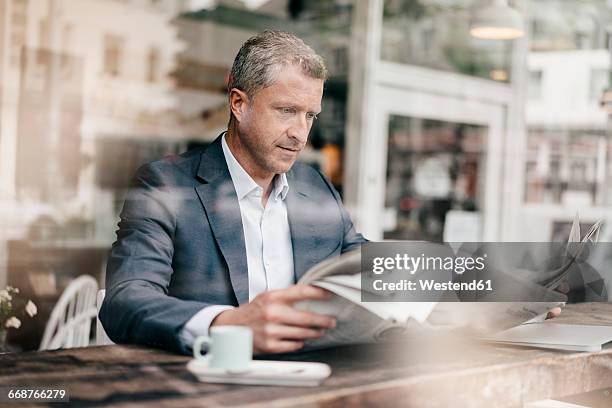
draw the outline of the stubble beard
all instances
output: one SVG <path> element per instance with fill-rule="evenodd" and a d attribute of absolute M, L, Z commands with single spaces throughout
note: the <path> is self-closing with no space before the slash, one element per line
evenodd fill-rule
<path fill-rule="evenodd" d="M 287 162 L 275 159 L 277 147 L 273 145 L 268 149 L 256 141 L 256 139 L 247 134 L 242 133 L 240 134 L 241 142 L 245 149 L 245 153 L 248 154 L 252 163 L 257 166 L 258 170 L 273 175 L 287 172 L 295 162 Z"/>

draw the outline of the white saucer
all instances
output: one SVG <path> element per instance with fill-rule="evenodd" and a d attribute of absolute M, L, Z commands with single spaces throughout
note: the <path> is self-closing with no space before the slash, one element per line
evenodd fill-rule
<path fill-rule="evenodd" d="M 235 371 L 218 368 L 209 367 L 206 359 L 201 360 L 193 359 L 187 365 L 187 369 L 201 381 L 212 383 L 226 383 L 260 385 L 289 386 L 298 386 L 303 387 L 320 385 L 324 379 L 330 376 L 331 370 L 327 364 L 320 363 L 281 361 L 253 360 L 247 370 L 243 371 Z"/>

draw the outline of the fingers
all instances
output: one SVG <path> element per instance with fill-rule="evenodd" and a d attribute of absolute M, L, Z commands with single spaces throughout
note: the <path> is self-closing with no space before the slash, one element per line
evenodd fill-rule
<path fill-rule="evenodd" d="M 330 316 L 298 310 L 289 305 L 277 304 L 266 309 L 266 321 L 270 323 L 276 323 L 293 326 L 297 326 L 305 328 L 315 328 L 330 329 L 336 327 L 336 319 Z"/>
<path fill-rule="evenodd" d="M 571 289 L 568 281 L 562 281 L 555 290 L 559 292 L 567 295 Z"/>
<path fill-rule="evenodd" d="M 549 311 L 547 315 L 546 319 L 551 319 L 556 317 L 560 315 L 561 313 L 561 308 L 557 307 L 550 310 Z"/>
<path fill-rule="evenodd" d="M 256 341 L 255 348 L 261 352 L 270 353 L 282 353 L 295 351 L 301 349 L 304 345 L 304 340 L 318 338 L 324 333 L 320 330 L 310 329 L 270 323 L 265 326 L 263 336 L 258 336 L 259 341 Z"/>
<path fill-rule="evenodd" d="M 300 340 L 320 338 L 324 332 L 321 330 L 279 324 L 269 323 L 264 328 L 265 334 L 267 338 L 286 339 Z"/>
<path fill-rule="evenodd" d="M 281 302 L 292 303 L 304 300 L 323 300 L 327 299 L 331 296 L 330 292 L 321 288 L 310 285 L 295 285 L 285 289 L 284 289 L 267 292 L 263 295 L 269 302 Z"/>
<path fill-rule="evenodd" d="M 285 353 L 297 351 L 303 347 L 304 343 L 300 341 L 279 340 L 273 339 L 269 339 L 259 344 L 255 344 L 255 349 L 256 353 Z"/>
<path fill-rule="evenodd" d="M 254 328 L 254 345 L 256 350 L 267 353 L 278 353 L 291 352 L 302 348 L 305 340 L 319 338 L 324 334 L 323 329 L 329 329 L 337 326 L 334 317 L 294 309 L 292 305 L 296 301 L 311 300 L 325 300 L 331 296 L 330 292 L 320 288 L 308 285 L 296 285 L 289 288 L 266 292 L 257 296 L 249 305 L 249 310 L 256 310 L 249 324 Z"/>

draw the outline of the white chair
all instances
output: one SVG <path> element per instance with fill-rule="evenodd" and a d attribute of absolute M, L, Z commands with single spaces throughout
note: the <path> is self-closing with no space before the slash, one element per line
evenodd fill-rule
<path fill-rule="evenodd" d="M 45 329 L 39 350 L 48 350 L 62 348 L 84 347 L 89 345 L 92 320 L 96 317 L 96 296 L 98 285 L 95 279 L 88 275 L 82 275 L 72 281 L 64 291 L 54 308 Z"/>
<path fill-rule="evenodd" d="M 97 309 L 96 322 L 96 345 L 110 345 L 114 344 L 107 335 L 104 329 L 98 316 L 102 304 L 105 296 L 105 289 L 100 289 L 97 294 L 97 300 L 96 305 Z"/>

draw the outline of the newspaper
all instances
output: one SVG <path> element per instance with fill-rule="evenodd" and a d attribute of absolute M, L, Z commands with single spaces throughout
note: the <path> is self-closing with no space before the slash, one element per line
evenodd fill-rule
<path fill-rule="evenodd" d="M 541 276 L 530 276 L 528 271 L 522 271 L 527 278 L 549 290 L 552 295 L 542 302 L 387 302 L 381 296 L 381 301 L 369 302 L 361 302 L 361 255 L 360 250 L 353 251 L 317 264 L 303 275 L 299 283 L 317 286 L 332 292 L 335 296 L 325 301 L 306 301 L 296 304 L 297 308 L 317 313 L 335 316 L 337 323 L 336 329 L 328 330 L 321 338 L 307 341 L 306 346 L 314 348 L 346 344 L 352 344 L 399 340 L 423 330 L 464 330 L 480 336 L 493 334 L 538 319 L 543 319 L 550 309 L 564 305 L 565 296 L 553 290 L 566 279 L 572 264 L 583 252 L 586 244 L 596 242 L 602 223 L 597 221 L 581 240 L 578 216 L 575 217 L 570 233 L 564 262 L 562 266 Z"/>

